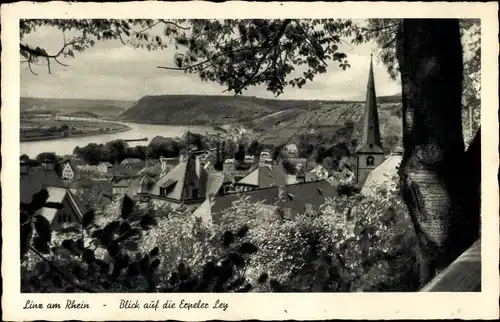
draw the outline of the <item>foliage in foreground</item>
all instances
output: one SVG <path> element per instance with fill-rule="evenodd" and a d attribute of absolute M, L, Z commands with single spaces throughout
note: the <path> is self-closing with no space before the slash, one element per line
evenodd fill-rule
<path fill-rule="evenodd" d="M 22 205 L 22 290 L 26 292 L 222 292 L 291 292 L 415 291 L 418 287 L 415 251 L 415 236 L 403 203 L 396 197 L 397 187 L 379 190 L 375 198 L 364 197 L 356 193 L 327 200 L 318 212 L 288 216 L 269 207 L 243 199 L 236 202 L 211 223 L 194 216 L 192 211 L 183 207 L 176 209 L 137 206 L 128 196 L 109 206 L 108 215 L 97 219 L 92 211 L 83 216 L 83 230 L 75 229 L 61 233 L 52 233 L 45 219 L 32 211 L 43 204 L 43 191 L 35 197 L 31 205 Z"/>
<path fill-rule="evenodd" d="M 391 189 L 381 188 L 373 198 L 359 195 L 348 195 L 327 200 L 315 214 L 300 214 L 294 217 L 278 216 L 271 218 L 263 211 L 261 220 L 254 218 L 259 211 L 256 205 L 243 201 L 234 204 L 232 209 L 227 209 L 221 229 L 231 229 L 245 223 L 249 224 L 250 229 L 248 238 L 260 248 L 252 259 L 252 264 L 249 276 L 264 271 L 281 283 L 279 290 L 296 292 L 415 291 L 418 287 L 418 273 L 414 248 L 415 242 L 415 235 L 404 204 L 397 196 L 397 186 Z"/>
<path fill-rule="evenodd" d="M 247 256 L 257 251 L 255 245 L 242 241 L 246 230 L 241 230 L 234 234 L 229 231 L 225 232 L 221 241 L 223 250 L 217 259 L 205 263 L 201 271 L 194 275 L 191 268 L 181 261 L 169 272 L 158 270 L 163 259 L 157 246 L 143 252 L 139 247 L 139 241 L 147 235 L 156 224 L 156 220 L 151 214 L 139 212 L 132 199 L 124 196 L 119 214 L 115 219 L 102 225 L 96 222 L 95 213 L 90 211 L 84 215 L 81 224 L 83 229 L 69 227 L 61 233 L 56 234 L 52 232 L 49 221 L 35 211 L 46 205 L 48 194 L 45 189 L 35 195 L 31 204 L 21 204 L 21 292 L 233 292 L 246 292 L 252 288 L 243 275 Z"/>

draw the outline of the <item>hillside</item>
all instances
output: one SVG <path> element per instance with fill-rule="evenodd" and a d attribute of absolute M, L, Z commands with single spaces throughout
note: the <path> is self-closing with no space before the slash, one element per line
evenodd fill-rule
<path fill-rule="evenodd" d="M 349 140 L 359 139 L 362 127 L 364 105 L 362 102 L 356 103 L 333 102 L 319 106 L 313 106 L 306 110 L 287 110 L 280 114 L 271 115 L 260 119 L 254 119 L 252 122 L 256 131 L 260 133 L 259 142 L 278 145 L 288 141 L 292 136 L 296 136 L 303 133 L 325 133 L 330 134 L 339 133 L 339 137 Z M 378 104 L 379 120 L 382 139 L 392 136 L 400 137 L 402 122 L 401 124 L 400 104 L 394 103 L 389 104 Z M 351 138 L 345 137 L 340 133 L 344 133 L 350 122 L 354 128 Z"/>
<path fill-rule="evenodd" d="M 131 101 L 110 100 L 94 99 L 69 99 L 47 98 L 25 97 L 20 97 L 20 108 L 22 113 L 29 112 L 63 113 L 65 114 L 79 112 L 87 112 L 95 114 L 101 117 L 114 118 L 120 115 L 135 103 Z"/>
<path fill-rule="evenodd" d="M 123 121 L 146 123 L 169 124 L 183 125 L 187 124 L 189 119 L 191 124 L 206 125 L 218 125 L 237 122 L 244 123 L 249 122 L 254 119 L 263 117 L 270 114 L 289 109 L 294 109 L 298 110 L 306 108 L 312 104 L 317 105 L 328 102 L 322 101 L 288 100 L 266 99 L 254 97 L 242 96 L 214 96 L 192 95 L 162 95 L 160 96 L 146 96 L 139 100 L 134 106 L 123 113 L 119 119 Z"/>
<path fill-rule="evenodd" d="M 310 131 L 330 133 L 336 131 L 342 131 L 348 121 L 354 122 L 355 133 L 361 129 L 361 119 L 363 111 L 363 102 L 343 101 L 293 100 L 264 99 L 255 97 L 240 96 L 165 95 L 159 96 L 147 96 L 141 99 L 131 108 L 126 111 L 120 116 L 119 120 L 131 122 L 185 125 L 190 120 L 191 124 L 217 125 L 238 123 L 255 131 L 262 143 L 279 144 L 286 141 L 290 136 Z M 382 137 L 386 133 L 393 136 L 401 134 L 400 95 L 378 97 Z"/>

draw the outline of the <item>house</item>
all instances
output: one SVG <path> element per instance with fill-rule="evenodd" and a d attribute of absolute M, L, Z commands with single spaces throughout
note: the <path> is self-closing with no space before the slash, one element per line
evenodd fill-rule
<path fill-rule="evenodd" d="M 112 180 L 113 190 L 113 195 L 128 195 L 129 197 L 133 197 L 137 196 L 141 188 L 140 182 L 142 178 L 140 177 L 116 177 Z"/>
<path fill-rule="evenodd" d="M 184 204 L 189 205 L 196 205 L 196 207 L 204 201 L 207 196 L 221 194 L 224 177 L 222 173 L 209 173 L 201 164 L 201 160 L 196 154 L 188 153 L 188 155 L 184 158 L 170 171 L 159 178 L 151 187 L 148 191 L 141 190 L 141 200 L 149 200 L 155 205 L 162 205 L 169 204 L 174 207 Z"/>
<path fill-rule="evenodd" d="M 81 201 L 67 188 L 47 186 L 45 188 L 48 192 L 49 196 L 46 205 L 37 211 L 38 214 L 46 218 L 50 222 L 52 230 L 59 230 L 71 227 L 79 227 L 84 214 L 86 211 Z"/>
<path fill-rule="evenodd" d="M 125 158 L 120 164 L 120 165 L 124 166 L 136 163 L 140 163 L 143 162 L 141 159 L 137 158 Z"/>
<path fill-rule="evenodd" d="M 113 165 L 109 162 L 100 162 L 98 166 L 97 167 L 97 171 L 101 173 L 108 173 L 112 171 L 112 169 Z"/>
<path fill-rule="evenodd" d="M 325 180 L 330 176 L 330 172 L 324 167 L 321 165 L 317 165 L 310 171 L 309 172 L 314 174 L 315 175 L 320 179 Z"/>
<path fill-rule="evenodd" d="M 258 189 L 265 188 L 282 185 L 286 184 L 286 172 L 282 165 L 266 165 L 264 166 L 259 166 L 254 169 L 246 176 L 240 180 L 235 183 L 236 189 L 238 191 L 244 191 L 252 189 Z"/>
<path fill-rule="evenodd" d="M 339 163 L 337 170 L 331 172 L 330 177 L 326 180 L 336 187 L 339 185 L 350 185 L 355 182 L 356 174 L 353 168 L 349 165 L 348 158 L 342 158 Z"/>
<path fill-rule="evenodd" d="M 244 160 L 245 163 L 249 164 L 253 164 L 255 161 L 255 156 L 251 155 L 245 155 Z"/>
<path fill-rule="evenodd" d="M 253 164 L 251 163 L 241 162 L 237 160 L 233 159 L 225 159 L 223 165 L 223 173 L 233 177 L 236 179 L 234 180 L 239 180 L 245 177 L 249 172 L 255 168 Z"/>
<path fill-rule="evenodd" d="M 287 174 L 286 183 L 286 185 L 290 185 L 300 183 L 316 181 L 323 180 L 314 172 L 306 172 L 303 168 L 299 168 L 296 174 Z"/>
<path fill-rule="evenodd" d="M 79 176 L 86 176 L 93 175 L 99 172 L 104 174 L 98 170 L 98 166 L 94 165 L 89 165 L 84 161 L 80 159 L 72 158 L 67 158 L 62 161 L 62 173 L 61 175 L 64 181 L 69 182 L 73 181 Z"/>
<path fill-rule="evenodd" d="M 259 157 L 259 166 L 273 165 L 273 160 L 269 151 L 265 150 L 266 151 L 262 151 Z"/>
<path fill-rule="evenodd" d="M 143 160 L 135 158 L 126 158 L 128 159 L 124 159 L 120 164 L 120 166 L 126 169 L 133 171 L 134 173 L 138 173 L 140 171 L 146 166 L 146 162 Z"/>
<path fill-rule="evenodd" d="M 358 186 L 363 186 L 364 183 L 371 171 L 381 164 L 386 159 L 385 152 L 382 147 L 379 125 L 379 121 L 377 109 L 376 95 L 373 72 L 373 64 L 371 59 L 370 66 L 364 114 L 362 137 L 356 151 L 356 182 Z"/>
<path fill-rule="evenodd" d="M 54 169 L 43 167 L 40 163 L 34 164 L 24 162 L 20 162 L 20 202 L 27 203 L 31 202 L 33 195 L 40 191 L 47 186 L 60 187 L 64 187 L 65 185 Z"/>
<path fill-rule="evenodd" d="M 235 202 L 243 198 L 254 204 L 261 204 L 258 208 L 256 215 L 266 217 L 276 216 L 275 219 L 286 217 L 293 217 L 298 214 L 307 212 L 311 213 L 318 212 L 322 204 L 329 198 L 337 196 L 336 190 L 326 180 L 283 186 L 276 186 L 237 193 L 228 194 L 207 199 L 193 213 L 205 222 L 217 224 L 221 222 L 223 212 L 234 205 Z"/>
<path fill-rule="evenodd" d="M 285 152 L 288 157 L 297 157 L 298 155 L 298 148 L 296 144 L 292 143 L 285 146 Z"/>
<path fill-rule="evenodd" d="M 76 170 L 76 165 L 72 164 L 71 160 L 69 159 L 67 159 L 63 161 L 62 166 L 62 175 L 61 175 L 63 180 L 69 182 L 73 181 L 76 175 L 77 169 Z"/>
<path fill-rule="evenodd" d="M 20 202 L 26 204 L 31 202 L 34 195 L 44 189 L 46 189 L 49 195 L 46 206 L 38 210 L 38 214 L 42 215 L 49 221 L 52 229 L 57 230 L 72 226 L 77 226 L 81 222 L 82 216 L 86 211 L 81 202 L 70 190 L 65 187 L 63 182 L 53 168 L 40 166 L 36 166 L 20 163 Z"/>
<path fill-rule="evenodd" d="M 209 149 L 211 150 L 205 149 L 207 150 L 203 150 L 203 154 L 202 152 L 199 157 L 200 157 L 202 164 L 206 164 L 207 162 L 214 163 L 217 161 L 216 149 Z"/>
<path fill-rule="evenodd" d="M 102 200 L 111 200 L 113 195 L 113 183 L 107 180 L 104 180 L 100 178 L 82 178 L 73 181 L 69 187 L 71 192 L 80 197 L 86 190 L 91 189 L 95 192 L 98 193 L 98 197 L 97 202 L 100 202 Z M 87 200 L 81 200 L 84 202 Z"/>
<path fill-rule="evenodd" d="M 97 171 L 97 166 L 95 165 L 83 164 L 79 164 L 75 167 L 77 167 L 77 172 L 80 174 L 89 174 L 96 173 Z"/>
<path fill-rule="evenodd" d="M 296 170 L 303 169 L 305 169 L 307 166 L 308 162 L 307 158 L 287 158 L 288 162 L 289 162 L 295 166 Z"/>

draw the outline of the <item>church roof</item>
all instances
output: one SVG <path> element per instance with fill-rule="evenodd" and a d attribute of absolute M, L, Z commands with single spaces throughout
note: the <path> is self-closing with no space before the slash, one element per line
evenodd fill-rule
<path fill-rule="evenodd" d="M 388 188 L 393 188 L 398 183 L 394 181 L 394 177 L 397 176 L 399 166 L 403 157 L 395 155 L 397 156 L 391 156 L 370 172 L 362 188 L 361 193 L 366 196 L 374 196 L 376 191 L 378 187 L 384 186 Z"/>
<path fill-rule="evenodd" d="M 381 142 L 378 113 L 377 108 L 376 94 L 373 71 L 373 64 L 371 59 L 367 88 L 366 98 L 363 123 L 363 130 L 361 140 L 356 151 L 358 153 L 384 153 Z"/>

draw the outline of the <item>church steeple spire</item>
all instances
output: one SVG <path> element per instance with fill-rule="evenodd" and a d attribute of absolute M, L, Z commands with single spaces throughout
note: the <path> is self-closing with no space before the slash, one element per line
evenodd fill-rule
<path fill-rule="evenodd" d="M 366 100 L 365 105 L 362 136 L 361 141 L 356 152 L 375 153 L 383 153 L 379 125 L 379 121 L 377 109 L 376 94 L 373 71 L 373 62 L 372 55 L 370 55 L 370 67 L 367 86 Z"/>

